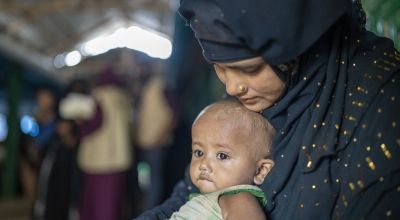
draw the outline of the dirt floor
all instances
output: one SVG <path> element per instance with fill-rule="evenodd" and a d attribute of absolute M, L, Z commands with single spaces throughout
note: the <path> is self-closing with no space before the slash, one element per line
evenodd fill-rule
<path fill-rule="evenodd" d="M 16 199 L 6 199 L 0 200 L 0 219 L 5 220 L 29 220 L 30 205 L 28 199 L 18 198 Z"/>

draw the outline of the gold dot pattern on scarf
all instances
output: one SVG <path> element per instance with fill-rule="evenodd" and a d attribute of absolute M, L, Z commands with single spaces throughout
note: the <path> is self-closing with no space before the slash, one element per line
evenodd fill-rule
<path fill-rule="evenodd" d="M 336 175 L 328 178 L 320 179 L 321 182 L 314 182 L 310 183 L 300 188 L 306 192 L 318 192 L 333 183 L 339 188 L 341 192 L 335 192 L 331 195 L 337 199 L 336 208 L 339 210 L 344 207 L 348 207 L 353 198 L 352 197 L 371 184 L 370 176 L 374 176 L 373 181 L 379 180 L 381 182 L 385 181 L 384 177 L 379 177 L 381 170 L 385 168 L 382 159 L 392 160 L 396 159 L 397 153 L 393 147 L 400 147 L 400 134 L 396 140 L 397 145 L 391 140 L 386 140 L 390 135 L 389 128 L 397 128 L 398 118 L 388 120 L 380 120 L 392 111 L 391 107 L 384 105 L 376 105 L 380 101 L 385 102 L 391 105 L 398 104 L 398 100 L 395 94 L 391 95 L 392 90 L 387 87 L 374 88 L 369 80 L 389 80 L 386 75 L 379 75 L 374 72 L 364 74 L 364 78 L 360 79 L 360 85 L 349 84 L 345 86 L 347 91 L 344 98 L 347 104 L 339 107 L 344 107 L 342 119 L 337 121 L 331 119 L 335 114 L 336 109 L 330 109 L 324 113 L 330 117 L 323 117 L 308 124 L 308 129 L 320 129 L 335 130 L 337 136 L 334 143 L 312 139 L 304 145 L 300 145 L 307 158 L 305 164 L 308 169 L 321 163 L 317 158 L 314 158 L 314 151 L 319 153 L 323 150 L 328 151 L 321 154 L 329 154 L 336 147 L 342 147 L 345 143 L 347 148 L 340 148 L 341 152 L 336 152 L 336 156 L 335 160 L 338 164 L 333 165 L 337 167 L 344 173 L 348 172 L 352 175 L 348 179 L 346 175 Z M 316 199 L 311 203 L 307 203 L 303 200 L 297 204 L 302 208 L 311 206 L 318 207 L 325 203 L 320 203 L 321 200 Z M 393 68 L 390 62 L 377 59 L 373 63 L 381 68 Z M 348 64 L 349 67 L 360 68 L 361 64 L 348 60 L 340 60 L 336 63 L 343 64 Z M 313 106 L 315 111 L 319 112 L 326 107 L 324 102 L 317 100 Z M 317 86 L 324 86 L 326 89 L 333 85 L 323 85 L 323 82 L 317 82 Z M 367 101 L 370 96 L 379 96 L 373 102 Z M 375 118 L 371 122 L 366 120 L 372 114 Z M 392 215 L 391 210 L 387 210 L 385 215 L 389 216 Z M 334 103 L 335 99 L 335 95 L 332 96 L 330 104 Z M 391 82 L 398 83 L 399 80 L 391 79 Z M 396 188 L 400 195 L 400 185 Z M 363 117 L 366 110 L 368 117 Z M 308 80 L 306 76 L 302 80 Z M 335 79 L 331 82 L 335 83 Z M 382 139 L 384 135 L 386 139 Z"/>
<path fill-rule="evenodd" d="M 354 183 L 350 182 L 349 183 L 349 189 L 350 187 L 351 191 L 355 191 L 356 189 L 356 187 Z"/>
<path fill-rule="evenodd" d="M 359 101 L 352 101 L 352 105 L 353 105 L 357 107 L 361 107 L 360 108 L 364 107 L 364 103 Z"/>
<path fill-rule="evenodd" d="M 376 165 L 375 164 L 370 157 L 366 157 L 365 160 L 367 163 L 370 169 L 374 171 L 375 169 L 376 171 Z"/>
<path fill-rule="evenodd" d="M 357 91 L 361 92 L 365 92 L 365 88 L 361 87 L 362 86 L 357 86 Z"/>
<path fill-rule="evenodd" d="M 376 65 L 375 66 L 379 68 L 389 72 L 390 70 L 391 72 L 393 67 L 394 69 L 397 65 L 394 63 L 387 60 L 383 60 L 383 59 L 381 60 L 374 60 L 374 62 L 372 62 Z"/>
<path fill-rule="evenodd" d="M 353 117 L 354 116 L 350 116 L 349 115 L 348 120 L 355 122 L 357 121 L 357 118 Z"/>
<path fill-rule="evenodd" d="M 357 186 L 358 184 L 359 188 L 363 189 L 361 188 L 364 188 L 364 182 L 362 180 L 358 180 L 357 182 Z"/>
<path fill-rule="evenodd" d="M 391 153 L 388 149 L 386 145 L 387 144 L 382 143 L 380 146 L 382 151 L 383 151 L 384 155 L 389 159 L 390 159 L 392 158 L 392 154 Z"/>
<path fill-rule="evenodd" d="M 355 116 L 345 115 L 344 118 L 350 121 L 355 122 L 357 121 L 357 118 L 353 117 Z"/>
<path fill-rule="evenodd" d="M 348 205 L 347 197 L 343 195 L 342 198 L 343 204 L 346 208 Z"/>

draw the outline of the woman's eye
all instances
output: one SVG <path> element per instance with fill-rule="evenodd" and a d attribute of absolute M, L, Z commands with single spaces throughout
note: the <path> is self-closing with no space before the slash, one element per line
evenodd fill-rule
<path fill-rule="evenodd" d="M 203 156 L 204 153 L 202 151 L 198 150 L 194 150 L 193 153 L 193 154 L 195 157 L 199 157 Z"/>
<path fill-rule="evenodd" d="M 229 157 L 227 154 L 223 153 L 218 153 L 217 155 L 217 159 L 221 160 L 225 160 L 230 158 Z"/>
<path fill-rule="evenodd" d="M 256 65 L 243 68 L 242 67 L 242 72 L 246 74 L 254 74 L 259 72 L 263 67 L 263 66 L 261 63 L 260 65 Z"/>

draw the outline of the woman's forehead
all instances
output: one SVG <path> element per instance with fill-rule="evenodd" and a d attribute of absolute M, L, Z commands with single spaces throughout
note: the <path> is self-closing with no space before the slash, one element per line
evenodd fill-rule
<path fill-rule="evenodd" d="M 241 60 L 233 62 L 215 62 L 215 64 L 219 65 L 219 66 L 231 68 L 232 67 L 238 67 L 252 65 L 257 65 L 264 62 L 263 58 L 260 56 L 258 57 L 257 57 L 246 59 Z"/>

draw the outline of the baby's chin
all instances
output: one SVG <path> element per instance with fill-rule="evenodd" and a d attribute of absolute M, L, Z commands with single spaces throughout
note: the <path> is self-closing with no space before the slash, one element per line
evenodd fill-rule
<path fill-rule="evenodd" d="M 198 181 L 196 185 L 197 185 L 197 187 L 200 191 L 202 193 L 209 193 L 214 192 L 220 190 L 211 182 L 207 182 L 206 184 L 204 180 L 202 181 Z"/>

